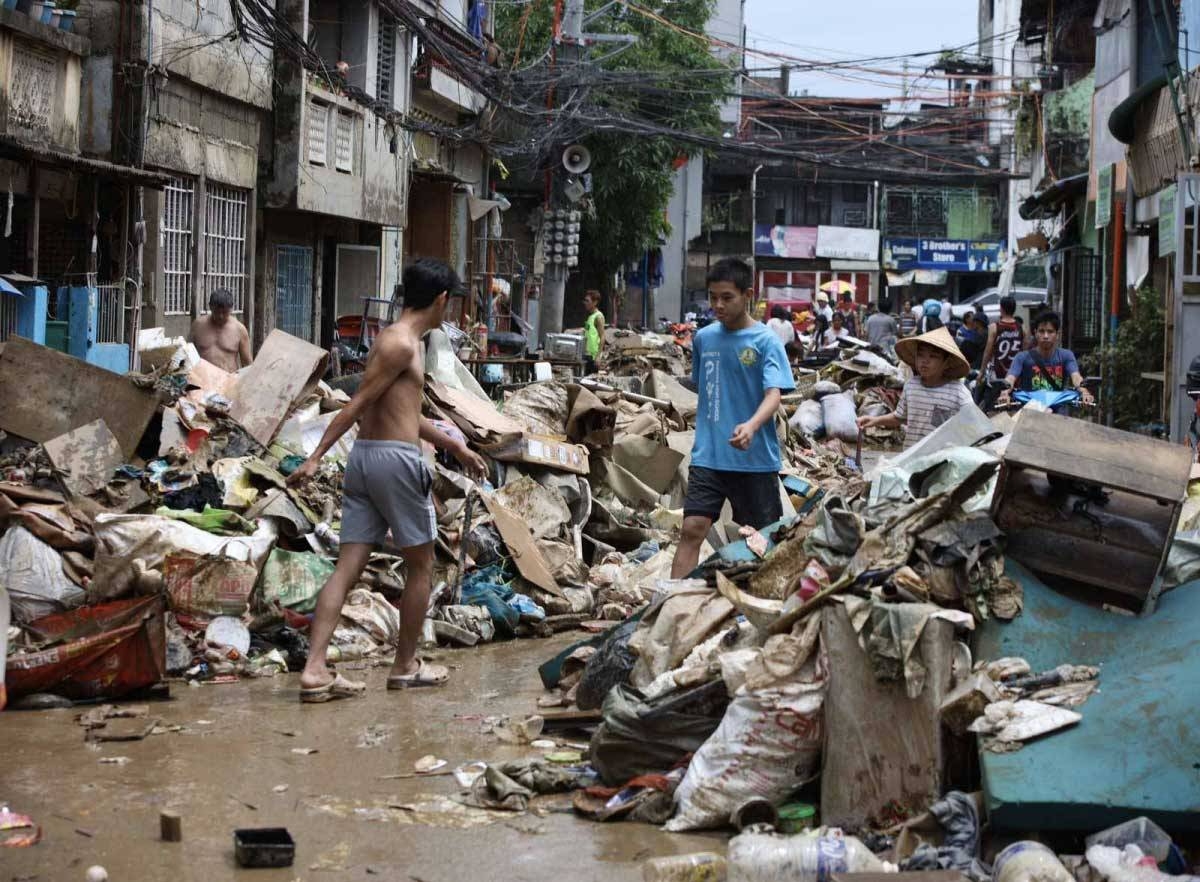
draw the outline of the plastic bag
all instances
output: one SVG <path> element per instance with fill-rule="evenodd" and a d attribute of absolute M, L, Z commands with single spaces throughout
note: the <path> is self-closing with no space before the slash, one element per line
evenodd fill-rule
<path fill-rule="evenodd" d="M 1115 847 L 1102 845 L 1092 845 L 1086 849 L 1086 859 L 1091 868 L 1111 882 L 1196 882 L 1200 877 L 1193 875 L 1170 875 L 1159 870 L 1153 864 L 1153 858 L 1149 858 L 1151 866 L 1146 864 L 1147 857 L 1137 845 L 1129 844 L 1120 849 Z M 1004 882 L 1012 882 L 1011 876 Z M 999 857 L 996 866 L 1001 866 Z"/>
<path fill-rule="evenodd" d="M 728 882 L 828 882 L 834 874 L 896 872 L 896 867 L 878 859 L 858 838 L 847 836 L 839 828 L 822 828 L 791 836 L 784 836 L 751 830 L 740 834 L 730 841 L 728 851 Z"/>
<path fill-rule="evenodd" d="M 841 394 L 824 396 L 821 401 L 826 436 L 853 443 L 858 437 L 857 415 L 854 400 L 854 392 L 846 392 Z"/>
<path fill-rule="evenodd" d="M 675 795 L 680 812 L 665 827 L 674 832 L 723 826 L 735 808 L 756 796 L 776 803 L 819 773 L 823 734 L 823 706 L 828 676 L 826 655 L 820 649 L 802 665 L 794 679 L 778 687 L 751 692 L 740 689 L 713 736 L 697 751 Z"/>
<path fill-rule="evenodd" d="M 824 432 L 824 422 L 823 409 L 820 402 L 812 399 L 800 402 L 794 414 L 789 420 L 789 426 L 810 437 L 818 437 Z"/>
<path fill-rule="evenodd" d="M 13 620 L 20 625 L 51 614 L 79 607 L 85 600 L 85 592 L 65 575 L 59 553 L 22 527 L 13 526 L 0 537 L 0 583 L 9 593 Z"/>
<path fill-rule="evenodd" d="M 334 565 L 319 555 L 309 552 L 293 552 L 274 548 L 263 566 L 260 578 L 262 603 L 269 609 L 276 601 L 282 606 L 300 613 L 312 612 L 315 608 L 317 596 L 334 569 Z"/>

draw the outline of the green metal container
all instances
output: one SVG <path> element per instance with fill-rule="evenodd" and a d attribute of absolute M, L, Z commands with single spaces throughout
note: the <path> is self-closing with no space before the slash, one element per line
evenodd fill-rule
<path fill-rule="evenodd" d="M 795 834 L 814 827 L 816 815 L 816 809 L 812 805 L 800 803 L 792 803 L 781 806 L 778 811 L 779 821 L 778 831 L 785 834 Z"/>

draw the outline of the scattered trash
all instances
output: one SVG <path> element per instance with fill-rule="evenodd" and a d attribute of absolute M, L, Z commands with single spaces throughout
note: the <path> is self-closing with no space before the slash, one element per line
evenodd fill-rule
<path fill-rule="evenodd" d="M 14 813 L 5 805 L 0 805 L 0 836 L 0 847 L 26 847 L 34 845 L 41 839 L 42 832 L 40 827 L 30 817 Z"/>
<path fill-rule="evenodd" d="M 108 882 L 109 876 L 108 872 L 103 866 L 97 865 L 93 865 L 86 870 L 85 877 L 86 882 Z"/>
<path fill-rule="evenodd" d="M 163 841 L 170 842 L 181 842 L 183 837 L 182 834 L 182 817 L 178 813 L 169 811 L 162 811 L 160 814 L 160 837 Z"/>
<path fill-rule="evenodd" d="M 694 854 L 663 857 L 650 859 L 643 864 L 642 875 L 644 882 L 723 882 L 726 877 L 726 860 L 724 856 L 710 852 L 703 852 Z"/>
<path fill-rule="evenodd" d="M 427 755 L 420 758 L 413 763 L 415 771 L 421 774 L 427 774 L 443 768 L 447 765 L 447 761 L 436 757 L 432 755 Z"/>

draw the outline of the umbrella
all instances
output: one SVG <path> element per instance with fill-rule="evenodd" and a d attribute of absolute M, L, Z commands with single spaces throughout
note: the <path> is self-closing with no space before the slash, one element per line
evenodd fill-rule
<path fill-rule="evenodd" d="M 819 290 L 834 294 L 852 293 L 856 290 L 850 283 L 842 280 L 832 280 L 821 285 Z"/>

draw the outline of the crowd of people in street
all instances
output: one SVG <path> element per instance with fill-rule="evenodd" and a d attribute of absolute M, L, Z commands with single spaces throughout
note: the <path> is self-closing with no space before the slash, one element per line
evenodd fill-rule
<path fill-rule="evenodd" d="M 904 428 L 906 447 L 916 443 L 969 402 L 988 412 L 1011 403 L 1013 391 L 1077 391 L 1085 406 L 1094 403 L 1073 353 L 1060 346 L 1061 317 L 1045 305 L 1033 311 L 1032 330 L 1026 328 L 1013 296 L 1000 297 L 998 321 L 990 321 L 984 309 L 969 309 L 957 317 L 948 296 L 930 297 L 918 302 L 906 298 L 894 314 L 891 300 L 885 297 L 880 304 L 858 304 L 848 286 L 840 292 L 836 310 L 827 291 L 817 290 L 813 306 L 811 334 L 798 331 L 791 311 L 783 305 L 771 305 L 767 326 L 783 345 L 792 364 L 823 351 L 837 349 L 841 340 L 860 340 L 907 364 L 912 371 L 893 414 L 862 418 L 859 427 Z"/>

